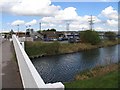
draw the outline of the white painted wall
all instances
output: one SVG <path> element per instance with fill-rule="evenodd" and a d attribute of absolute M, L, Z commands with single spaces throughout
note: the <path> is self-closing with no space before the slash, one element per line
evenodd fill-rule
<path fill-rule="evenodd" d="M 55 83 L 51 84 L 52 83 L 46 84 L 45 84 L 43 80 L 35 68 L 28 56 L 24 50 L 24 48 L 23 48 L 15 35 L 12 36 L 12 37 L 15 50 L 18 62 L 18 64 L 22 80 L 23 86 L 25 88 L 39 88 L 39 90 L 44 90 L 44 88 L 46 88 L 45 90 L 64 90 L 64 85 L 60 82 Z"/>

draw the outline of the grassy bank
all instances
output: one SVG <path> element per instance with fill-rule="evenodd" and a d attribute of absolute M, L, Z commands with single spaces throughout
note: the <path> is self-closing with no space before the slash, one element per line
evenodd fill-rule
<path fill-rule="evenodd" d="M 120 76 L 118 73 L 118 64 L 111 64 L 113 65 L 109 65 L 104 67 L 98 67 L 88 71 L 85 71 L 81 73 L 77 74 L 76 78 L 75 76 L 75 81 L 71 82 L 64 83 L 65 87 L 68 88 L 118 88 L 118 75 Z"/>
<path fill-rule="evenodd" d="M 36 57 L 46 55 L 52 55 L 61 54 L 70 53 L 86 50 L 93 49 L 97 48 L 102 47 L 110 46 L 118 44 L 118 41 L 111 41 L 105 40 L 107 41 L 104 41 L 97 45 L 92 45 L 88 43 L 61 43 L 57 42 L 49 43 L 45 43 L 37 41 L 35 42 L 25 42 L 25 49 L 27 53 L 29 56 L 30 57 Z M 119 41 L 120 43 L 120 40 Z"/>

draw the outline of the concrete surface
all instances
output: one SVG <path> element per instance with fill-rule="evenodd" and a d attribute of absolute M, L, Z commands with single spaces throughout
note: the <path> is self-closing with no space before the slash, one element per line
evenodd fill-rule
<path fill-rule="evenodd" d="M 22 88 L 23 87 L 22 84 L 19 72 L 17 63 L 15 58 L 14 49 L 12 43 L 9 41 L 7 40 L 3 42 L 2 45 L 2 73 L 0 75 L 2 75 L 2 88 Z"/>

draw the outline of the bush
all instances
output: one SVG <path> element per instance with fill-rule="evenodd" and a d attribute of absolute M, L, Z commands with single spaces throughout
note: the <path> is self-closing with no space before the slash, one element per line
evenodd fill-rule
<path fill-rule="evenodd" d="M 88 30 L 81 32 L 80 35 L 81 41 L 86 43 L 90 43 L 94 45 L 99 43 L 101 41 L 99 35 L 96 31 Z"/>
<path fill-rule="evenodd" d="M 105 32 L 104 36 L 105 34 L 105 38 L 106 37 L 110 40 L 115 40 L 116 38 L 116 33 L 112 32 L 108 31 L 110 32 Z"/>

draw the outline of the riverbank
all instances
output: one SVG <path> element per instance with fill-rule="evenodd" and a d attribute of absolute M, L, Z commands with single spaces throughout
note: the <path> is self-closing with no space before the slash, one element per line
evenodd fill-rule
<path fill-rule="evenodd" d="M 112 64 L 105 66 L 100 66 L 95 68 L 91 70 L 85 71 L 80 73 L 75 76 L 75 81 L 71 82 L 64 83 L 65 87 L 68 88 L 118 88 L 118 76 L 119 78 L 118 74 L 119 76 L 118 71 L 118 65 L 120 65 L 120 63 L 118 64 Z"/>
<path fill-rule="evenodd" d="M 57 42 L 49 43 L 44 43 L 39 41 L 33 42 L 25 42 L 25 49 L 27 53 L 31 59 L 34 58 L 43 57 L 41 56 L 55 55 L 64 54 L 77 52 L 82 51 L 93 49 L 104 47 L 112 46 L 118 44 L 120 44 L 120 39 L 115 41 L 111 41 L 105 40 L 100 43 L 101 44 L 96 45 L 92 45 L 88 43 L 61 43 Z"/>
<path fill-rule="evenodd" d="M 120 43 L 120 39 L 119 41 L 115 40 L 117 41 L 110 41 L 106 40 L 97 45 L 92 45 L 88 43 L 71 43 L 73 44 L 69 43 L 61 43 L 57 42 L 49 43 L 37 42 L 39 41 L 35 42 L 25 42 L 25 49 L 30 58 L 36 58 L 44 56 L 53 55 L 64 54 L 77 52 L 82 51 L 93 49 L 104 47 L 112 46 L 117 44 Z"/>

